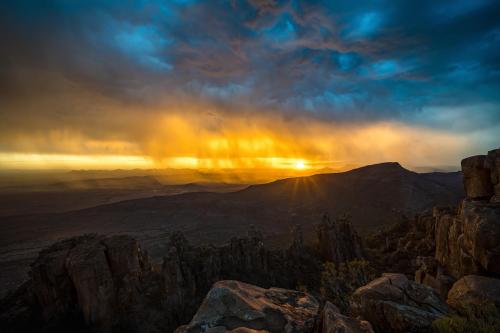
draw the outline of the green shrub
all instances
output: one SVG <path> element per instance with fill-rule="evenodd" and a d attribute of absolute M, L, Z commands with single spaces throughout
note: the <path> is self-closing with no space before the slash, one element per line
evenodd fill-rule
<path fill-rule="evenodd" d="M 433 328 L 436 333 L 496 333 L 500 332 L 500 314 L 494 304 L 490 302 L 485 302 L 474 307 L 470 306 L 463 308 L 460 314 L 443 317 L 434 321 L 433 324 Z"/>

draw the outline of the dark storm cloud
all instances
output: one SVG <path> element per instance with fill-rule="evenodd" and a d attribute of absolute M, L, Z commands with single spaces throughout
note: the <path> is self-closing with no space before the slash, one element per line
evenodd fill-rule
<path fill-rule="evenodd" d="M 283 1 L 276 0 L 218 1 L 175 0 L 165 1 L 20 1 L 1 2 L 0 93 L 4 103 L 37 96 L 57 96 L 61 89 L 113 99 L 116 103 L 153 105 L 165 100 L 193 99 L 207 101 L 233 112 L 243 109 L 265 110 L 345 121 L 394 120 L 445 128 L 451 123 L 455 129 L 476 129 L 498 125 L 500 120 L 500 6 L 497 1 L 477 0 L 421 1 Z M 55 107 L 32 111 L 28 116 L 54 117 Z M 16 115 L 3 116 L 15 122 Z M 472 111 L 476 116 L 466 117 Z"/>

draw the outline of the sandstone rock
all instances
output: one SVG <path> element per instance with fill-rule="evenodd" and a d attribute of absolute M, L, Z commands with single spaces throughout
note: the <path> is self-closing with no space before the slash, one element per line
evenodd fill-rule
<path fill-rule="evenodd" d="M 483 276 L 471 275 L 463 277 L 455 283 L 449 292 L 447 302 L 450 306 L 462 312 L 471 307 L 482 307 L 485 302 L 493 302 L 500 310 L 500 279 L 491 278 Z"/>
<path fill-rule="evenodd" d="M 383 274 L 383 276 L 358 289 L 351 297 L 351 309 L 355 315 L 358 315 L 370 322 L 377 331 L 390 333 L 417 332 L 422 332 L 430 330 L 433 321 L 438 318 L 448 313 L 448 307 L 438 296 L 436 292 L 430 288 L 414 282 L 409 281 L 403 274 Z"/>
<path fill-rule="evenodd" d="M 319 310 L 319 303 L 314 297 L 302 292 L 275 288 L 265 289 L 240 282 L 228 280 L 215 283 L 190 323 L 177 331 L 178 333 L 205 332 L 257 332 L 262 331 L 274 333 L 283 332 L 304 332 L 302 333 L 313 332 L 315 320 Z"/>
<path fill-rule="evenodd" d="M 436 259 L 446 270 L 452 276 L 457 279 L 465 275 L 478 274 L 500 275 L 500 204 L 478 201 L 464 200 L 457 214 L 446 213 L 436 217 L 436 250 L 435 255 Z"/>
<path fill-rule="evenodd" d="M 500 202 L 500 148 L 489 151 L 487 155 L 483 155 L 473 156 L 462 160 L 462 169 L 464 180 L 464 185 L 466 192 L 468 198 L 474 200 L 485 200 L 493 202 Z"/>
<path fill-rule="evenodd" d="M 347 218 L 341 218 L 333 221 L 325 214 L 321 223 L 316 227 L 319 243 L 319 250 L 325 260 L 336 263 L 341 263 L 364 257 L 361 240 L 349 222 Z"/>
<path fill-rule="evenodd" d="M 479 156 L 474 156 L 463 159 L 461 163 L 465 189 L 467 197 L 474 200 L 481 199 L 489 199 L 495 194 L 491 180 L 491 171 L 487 156 L 483 155 L 477 155 Z"/>
<path fill-rule="evenodd" d="M 373 329 L 370 323 L 366 321 L 353 318 L 341 314 L 338 308 L 329 302 L 326 303 L 322 311 L 318 331 L 317 333 L 373 333 Z"/>

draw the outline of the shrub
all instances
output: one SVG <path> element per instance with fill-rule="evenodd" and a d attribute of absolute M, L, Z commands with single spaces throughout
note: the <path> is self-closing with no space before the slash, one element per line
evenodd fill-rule
<path fill-rule="evenodd" d="M 496 333 L 500 332 L 500 314 L 494 304 L 490 302 L 485 302 L 478 305 L 466 307 L 464 309 L 460 315 L 452 315 L 440 318 L 433 322 L 433 328 L 436 333 Z"/>

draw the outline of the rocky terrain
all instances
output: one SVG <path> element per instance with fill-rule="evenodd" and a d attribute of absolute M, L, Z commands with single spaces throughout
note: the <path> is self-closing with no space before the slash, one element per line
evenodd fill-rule
<path fill-rule="evenodd" d="M 266 287 L 277 286 L 292 288 L 303 286 L 310 288 L 319 284 L 322 266 L 321 257 L 316 249 L 304 246 L 301 228 L 296 226 L 292 231 L 290 246 L 285 250 L 270 250 L 264 247 L 261 234 L 252 227 L 245 238 L 233 238 L 227 245 L 195 247 L 189 244 L 182 234 L 176 233 L 170 237 L 169 247 L 160 266 L 152 264 L 147 253 L 143 252 L 138 242 L 129 236 L 106 236 L 86 235 L 58 242 L 41 252 L 31 267 L 31 279 L 16 292 L 3 300 L 1 318 L 6 330 L 29 331 L 56 329 L 80 329 L 87 328 L 100 331 L 124 330 L 138 332 L 172 331 L 179 325 L 189 321 L 212 284 L 222 279 L 236 279 Z M 346 220 L 332 221 L 326 215 L 318 227 L 318 241 L 322 249 L 328 248 L 328 255 L 335 253 L 338 260 L 360 258 L 362 254 L 359 238 Z M 335 243 L 322 244 L 334 236 L 343 240 Z M 349 254 L 353 245 L 358 251 Z"/>
<path fill-rule="evenodd" d="M 437 207 L 412 217 L 403 218 L 391 227 L 364 238 L 355 233 L 347 215 L 333 220 L 326 214 L 315 228 L 315 241 L 306 242 L 301 226 L 293 226 L 286 249 L 273 249 L 265 246 L 263 234 L 252 226 L 245 238 L 233 238 L 224 245 L 193 246 L 181 233 L 172 233 L 161 264 L 154 263 L 136 240 L 128 236 L 109 236 L 87 235 L 58 242 L 42 251 L 31 266 L 30 280 L 3 300 L 0 306 L 1 332 L 39 331 L 158 332 L 195 333 L 244 332 L 303 332 L 308 333 L 353 332 L 403 333 L 438 332 L 498 332 L 500 328 L 500 185 L 500 148 L 486 155 L 468 158 L 462 161 L 466 198 L 457 206 Z"/>

